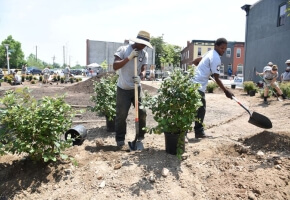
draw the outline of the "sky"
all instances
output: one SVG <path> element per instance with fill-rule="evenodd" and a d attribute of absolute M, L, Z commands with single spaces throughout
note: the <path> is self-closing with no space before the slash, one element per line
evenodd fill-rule
<path fill-rule="evenodd" d="M 0 0 L 0 43 L 12 34 L 13 39 L 20 42 L 26 59 L 31 53 L 35 55 L 37 52 L 37 58 L 51 64 L 53 63 L 53 56 L 55 62 L 62 65 L 64 61 L 72 66 L 79 64 L 85 67 L 86 63 L 86 39 L 92 40 L 118 42 L 122 43 L 126 39 L 135 38 L 140 30 L 144 30 L 150 33 L 151 37 L 159 37 L 163 35 L 164 42 L 182 47 L 186 47 L 187 41 L 196 40 L 215 40 L 220 37 L 224 37 L 229 41 L 235 41 L 244 42 L 245 36 L 246 13 L 240 8 L 246 4 L 252 5 L 259 0 L 163 0 L 148 0 L 144 1 L 130 0 Z"/>

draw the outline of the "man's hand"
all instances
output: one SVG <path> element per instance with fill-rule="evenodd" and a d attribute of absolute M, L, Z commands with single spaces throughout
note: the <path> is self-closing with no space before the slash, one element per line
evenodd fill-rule
<path fill-rule="evenodd" d="M 140 83 L 141 80 L 139 76 L 134 76 L 133 79 L 135 84 L 140 84 Z"/>
<path fill-rule="evenodd" d="M 137 49 L 133 49 L 133 50 L 129 56 L 128 57 L 129 60 L 132 60 L 133 58 L 138 56 L 138 50 Z"/>
<path fill-rule="evenodd" d="M 233 98 L 231 97 L 235 95 L 228 90 L 225 90 L 224 92 L 227 97 L 231 99 Z"/>

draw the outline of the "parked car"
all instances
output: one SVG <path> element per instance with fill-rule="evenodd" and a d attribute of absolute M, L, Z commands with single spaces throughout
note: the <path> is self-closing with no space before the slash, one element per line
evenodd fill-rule
<path fill-rule="evenodd" d="M 42 74 L 42 70 L 35 67 L 28 67 L 27 70 L 27 75 L 31 75 L 29 74 L 36 75 L 36 74 L 41 75 Z"/>
<path fill-rule="evenodd" d="M 82 70 L 80 69 L 71 69 L 70 72 L 70 74 L 77 75 L 82 75 Z"/>

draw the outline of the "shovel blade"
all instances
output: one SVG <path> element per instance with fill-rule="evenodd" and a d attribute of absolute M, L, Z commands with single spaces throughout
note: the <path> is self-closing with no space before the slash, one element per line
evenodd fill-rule
<path fill-rule="evenodd" d="M 255 112 L 253 112 L 248 122 L 252 124 L 261 128 L 269 129 L 272 128 L 272 123 L 269 118 L 268 118 L 265 116 Z"/>
<path fill-rule="evenodd" d="M 143 143 L 140 141 L 131 141 L 133 142 L 128 142 L 128 144 L 131 152 L 132 151 L 137 151 L 135 150 L 140 151 L 144 149 Z"/>

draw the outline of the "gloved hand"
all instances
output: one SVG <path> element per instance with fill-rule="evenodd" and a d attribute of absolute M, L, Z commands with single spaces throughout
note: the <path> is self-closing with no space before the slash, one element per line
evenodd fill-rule
<path fill-rule="evenodd" d="M 140 84 L 140 83 L 141 80 L 139 76 L 134 76 L 133 79 L 135 84 Z"/>
<path fill-rule="evenodd" d="M 129 56 L 128 57 L 129 60 L 132 60 L 133 58 L 138 56 L 138 50 L 137 49 L 133 49 L 133 50 Z"/>
<path fill-rule="evenodd" d="M 235 95 L 228 90 L 225 90 L 224 92 L 227 97 L 231 99 L 233 98 L 231 97 Z"/>

